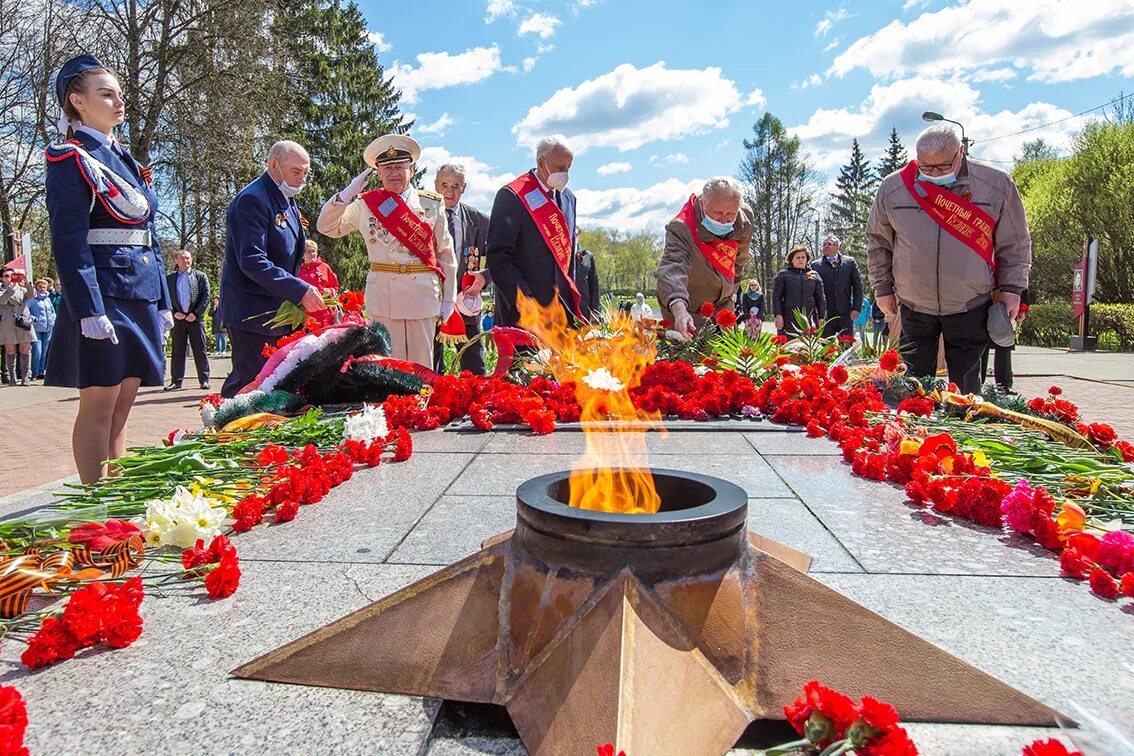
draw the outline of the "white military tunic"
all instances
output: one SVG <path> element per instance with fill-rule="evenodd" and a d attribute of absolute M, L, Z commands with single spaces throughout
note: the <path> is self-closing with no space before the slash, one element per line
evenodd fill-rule
<path fill-rule="evenodd" d="M 435 250 L 439 267 L 445 274 L 444 284 L 433 272 L 397 272 L 369 271 L 365 292 L 365 308 L 370 319 L 381 323 L 390 331 L 393 357 L 412 361 L 425 366 L 432 366 L 434 341 L 441 302 L 454 302 L 456 295 L 456 275 L 457 267 L 442 198 L 438 195 L 409 187 L 401 196 L 408 206 L 433 229 Z M 348 204 L 339 202 L 333 196 L 322 208 L 316 226 L 319 232 L 333 238 L 341 237 L 354 230 L 362 234 L 366 242 L 370 262 L 399 265 L 423 265 L 422 261 L 398 241 L 375 217 L 360 197 Z"/>

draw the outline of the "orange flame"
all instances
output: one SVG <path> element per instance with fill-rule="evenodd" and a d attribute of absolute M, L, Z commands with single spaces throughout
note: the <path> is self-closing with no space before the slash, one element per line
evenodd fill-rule
<path fill-rule="evenodd" d="M 517 302 L 521 327 L 531 333 L 550 350 L 549 367 L 557 382 L 574 384 L 586 441 L 586 452 L 573 468 L 570 480 L 570 506 L 593 510 L 624 513 L 651 513 L 659 511 L 660 503 L 652 475 L 647 470 L 645 433 L 660 417 L 656 414 L 641 413 L 633 404 L 629 392 L 638 385 L 643 370 L 655 360 L 656 352 L 652 340 L 625 313 L 611 313 L 605 327 L 585 325 L 578 329 L 569 328 L 565 310 L 556 300 L 545 308 L 535 300 L 519 293 Z"/>

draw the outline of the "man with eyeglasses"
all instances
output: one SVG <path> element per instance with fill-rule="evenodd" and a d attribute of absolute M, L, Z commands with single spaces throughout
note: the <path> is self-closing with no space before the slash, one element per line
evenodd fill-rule
<path fill-rule="evenodd" d="M 868 273 L 879 306 L 891 319 L 900 315 L 901 343 L 908 348 L 904 358 L 912 377 L 934 376 L 939 339 L 943 336 L 949 377 L 962 393 L 978 393 L 981 386 L 981 360 L 990 338 L 990 326 L 999 324 L 989 314 L 994 301 L 1002 303 L 1008 324 L 1020 319 L 1020 294 L 1027 288 L 1031 264 L 1031 241 L 1019 192 L 1008 173 L 966 157 L 956 133 L 948 125 L 938 124 L 923 130 L 916 142 L 917 159 L 885 178 L 880 185 L 867 224 Z"/>
<path fill-rule="evenodd" d="M 845 335 L 854 336 L 854 322 L 859 316 L 863 302 L 863 284 L 857 261 L 840 253 L 841 240 L 832 234 L 827 234 L 822 243 L 823 258 L 810 264 L 811 269 L 815 271 L 823 281 L 828 311 L 824 332 L 825 337 Z"/>

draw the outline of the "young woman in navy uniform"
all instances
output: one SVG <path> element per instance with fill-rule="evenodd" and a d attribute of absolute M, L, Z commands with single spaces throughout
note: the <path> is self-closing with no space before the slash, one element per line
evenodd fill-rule
<path fill-rule="evenodd" d="M 164 381 L 164 335 L 172 326 L 171 305 L 154 221 L 158 202 L 148 183 L 149 174 L 116 141 L 113 130 L 124 121 L 124 101 L 117 77 L 91 55 L 81 55 L 65 63 L 56 80 L 56 93 L 68 124 L 64 127 L 69 141 L 47 148 L 46 196 L 53 252 L 58 274 L 66 292 L 59 311 L 46 369 L 45 384 L 78 388 L 80 400 L 72 437 L 74 459 L 82 482 L 91 483 L 109 472 L 103 461 L 123 456 L 126 450 L 126 422 L 140 386 L 162 386 Z"/>

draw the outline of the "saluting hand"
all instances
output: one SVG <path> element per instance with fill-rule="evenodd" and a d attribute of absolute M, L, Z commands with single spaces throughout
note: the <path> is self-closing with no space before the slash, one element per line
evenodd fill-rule
<path fill-rule="evenodd" d="M 354 199 L 362 190 L 366 184 L 366 180 L 373 171 L 373 168 L 368 168 L 359 174 L 342 190 L 338 193 L 338 197 L 341 202 L 347 203 Z"/>

